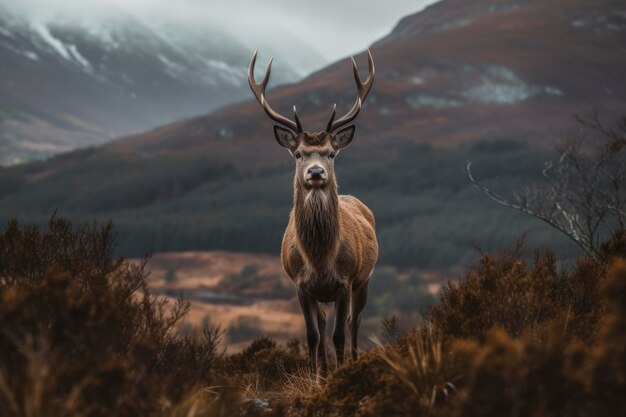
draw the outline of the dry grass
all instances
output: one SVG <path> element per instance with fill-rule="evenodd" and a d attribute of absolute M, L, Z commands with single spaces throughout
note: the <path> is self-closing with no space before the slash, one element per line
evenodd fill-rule
<path fill-rule="evenodd" d="M 405 351 L 390 349 L 382 349 L 380 355 L 389 366 L 393 374 L 414 393 L 420 407 L 425 409 L 429 409 L 439 402 L 447 400 L 456 390 L 454 383 L 450 380 L 444 361 L 446 360 L 441 338 L 431 326 L 427 325 L 415 333 L 407 344 Z M 382 344 L 378 345 L 383 348 Z"/>
<path fill-rule="evenodd" d="M 324 377 L 318 375 L 317 377 L 312 375 L 307 368 L 302 368 L 293 373 L 288 372 L 283 369 L 278 369 L 281 373 L 280 378 L 272 383 L 268 389 L 266 382 L 257 374 L 249 375 L 240 375 L 235 381 L 236 385 L 242 389 L 242 401 L 253 401 L 259 399 L 266 399 L 272 403 L 279 401 L 289 403 L 305 400 L 320 392 L 326 381 Z"/>
<path fill-rule="evenodd" d="M 601 415 L 625 416 L 626 364 L 626 260 L 614 262 L 616 258 L 626 258 L 626 233 L 618 233 L 603 245 L 602 260 L 598 262 L 582 257 L 570 271 L 558 272 L 555 258 L 550 254 L 536 255 L 531 263 L 519 257 L 517 251 L 487 256 L 461 281 L 447 285 L 439 305 L 433 307 L 425 325 L 391 343 L 363 353 L 357 360 L 335 370 L 316 394 L 301 397 L 302 406 L 284 415 L 297 416 L 370 417 L 415 415 L 457 417 L 507 415 L 530 416 L 572 416 L 589 417 Z"/>
<path fill-rule="evenodd" d="M 361 353 L 359 358 L 331 371 L 324 379 L 309 375 L 304 345 L 294 340 L 283 346 L 266 337 L 258 338 L 237 354 L 223 355 L 218 347 L 221 331 L 209 327 L 185 335 L 178 333 L 178 324 L 188 309 L 183 301 L 169 307 L 164 299 L 152 296 L 146 286 L 143 265 L 130 265 L 111 257 L 111 229 L 82 226 L 75 229 L 66 221 L 54 219 L 46 233 L 11 222 L 0 236 L 0 405 L 3 417 L 78 416 L 171 416 L 204 417 L 230 416 L 347 417 L 413 416 L 460 417 L 504 415 L 588 417 L 602 415 L 626 416 L 626 347 L 626 233 L 618 233 L 603 245 L 600 262 L 583 258 L 569 271 L 557 272 L 556 259 L 548 253 L 528 262 L 509 252 L 498 256 L 488 255 L 461 281 L 447 285 L 440 304 L 434 307 L 422 327 L 396 338 L 392 342 Z"/>

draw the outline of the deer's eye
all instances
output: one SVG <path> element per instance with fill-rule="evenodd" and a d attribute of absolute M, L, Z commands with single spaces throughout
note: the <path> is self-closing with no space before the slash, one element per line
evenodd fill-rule
<path fill-rule="evenodd" d="M 335 156 L 336 155 L 335 152 L 332 152 L 328 155 L 330 159 L 333 159 Z"/>
<path fill-rule="evenodd" d="M 294 154 L 295 158 L 297 159 L 301 158 L 301 153 L 298 151 L 297 150 Z"/>

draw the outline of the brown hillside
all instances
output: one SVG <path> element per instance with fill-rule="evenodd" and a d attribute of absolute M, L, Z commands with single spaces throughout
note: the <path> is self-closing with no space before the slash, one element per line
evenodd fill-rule
<path fill-rule="evenodd" d="M 544 1 L 445 0 L 402 20 L 388 36 L 371 47 L 377 70 L 375 85 L 358 122 L 359 131 L 357 152 L 363 154 L 405 142 L 429 143 L 439 146 L 451 146 L 485 137 L 521 138 L 542 145 L 571 125 L 571 113 L 587 113 L 593 106 L 612 111 L 624 108 L 626 99 L 626 7 L 620 1 L 576 1 L 568 0 Z M 271 135 L 271 124 L 253 99 L 209 115 L 183 121 L 110 144 L 106 149 L 125 155 L 149 156 L 165 152 L 191 152 L 216 153 L 234 163 L 244 165 L 260 163 L 266 164 L 285 155 L 274 145 Z M 278 88 L 269 94 L 269 101 L 286 115 L 295 103 L 303 116 L 305 128 L 318 130 L 324 127 L 334 101 L 344 110 L 353 103 L 355 92 L 348 59 L 344 59 L 316 73 L 299 83 Z M 258 63 L 257 77 L 261 78 L 265 63 Z M 365 66 L 363 55 L 358 55 L 360 65 Z"/>
<path fill-rule="evenodd" d="M 357 195 L 376 215 L 382 263 L 436 269 L 471 262 L 476 256 L 475 246 L 511 244 L 523 230 L 532 227 L 538 245 L 562 246 L 546 228 L 490 202 L 468 182 L 463 171 L 467 161 L 474 161 L 479 179 L 505 194 L 538 180 L 550 144 L 565 131 L 579 130 L 571 115 L 576 112 L 586 114 L 596 107 L 607 124 L 626 107 L 626 6 L 620 1 L 577 1 L 443 0 L 419 13 L 404 18 L 388 36 L 371 46 L 377 69 L 376 82 L 357 123 L 357 135 L 353 145 L 336 160 L 341 192 Z M 119 228 L 121 253 L 136 257 L 152 251 L 220 250 L 277 253 L 291 203 L 291 162 L 286 152 L 276 145 L 271 133 L 271 124 L 250 93 L 250 99 L 208 115 L 180 121 L 140 135 L 124 138 L 99 148 L 86 149 L 39 162 L 0 171 L 0 220 L 16 216 L 30 223 L 45 223 L 53 209 L 77 219 L 113 219 Z M 323 129 L 335 101 L 341 112 L 354 102 L 355 90 L 348 58 L 325 68 L 298 83 L 274 89 L 267 96 L 272 105 L 287 115 L 296 104 L 306 129 Z M 256 77 L 261 78 L 265 63 L 259 63 Z M 363 53 L 356 59 L 365 67 Z"/>

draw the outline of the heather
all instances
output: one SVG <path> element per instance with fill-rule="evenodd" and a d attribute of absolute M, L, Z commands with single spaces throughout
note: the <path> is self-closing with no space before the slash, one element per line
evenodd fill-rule
<path fill-rule="evenodd" d="M 362 351 L 359 358 L 314 379 L 308 374 L 305 346 L 296 339 L 283 346 L 266 337 L 258 338 L 238 354 L 225 354 L 221 329 L 210 327 L 190 330 L 182 324 L 189 305 L 183 300 L 172 304 L 150 293 L 145 281 L 150 263 L 133 264 L 114 257 L 114 230 L 110 224 L 72 225 L 68 220 L 53 216 L 45 229 L 22 226 L 16 221 L 9 222 L 0 234 L 0 408 L 6 416 L 238 416 L 485 416 L 506 415 L 533 416 L 569 416 L 626 415 L 626 351 L 626 303 L 626 233 L 620 230 L 598 247 L 598 257 L 580 257 L 573 266 L 562 266 L 550 251 L 531 253 L 522 243 L 507 252 L 487 253 L 460 279 L 449 282 L 413 330 L 400 334 L 392 317 L 384 321 L 384 334 L 376 347 Z"/>

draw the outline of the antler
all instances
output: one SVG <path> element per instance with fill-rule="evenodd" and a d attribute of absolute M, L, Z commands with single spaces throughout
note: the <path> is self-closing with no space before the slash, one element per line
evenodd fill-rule
<path fill-rule="evenodd" d="M 375 72 L 374 62 L 370 51 L 368 49 L 368 77 L 363 84 L 361 81 L 358 72 L 358 68 L 356 62 L 353 57 L 351 58 L 352 62 L 354 76 L 357 87 L 358 96 L 354 105 L 344 116 L 335 121 L 336 111 L 336 104 L 334 107 L 329 121 L 327 125 L 326 132 L 330 133 L 342 126 L 348 124 L 356 118 L 360 111 L 362 104 L 367 96 L 373 84 Z"/>
<path fill-rule="evenodd" d="M 254 76 L 254 69 L 258 51 L 255 51 L 251 60 L 248 73 L 248 81 L 251 89 L 260 104 L 266 113 L 271 119 L 295 132 L 300 133 L 303 131 L 302 126 L 297 113 L 296 107 L 294 105 L 294 116 L 295 122 L 280 114 L 271 108 L 265 97 L 265 89 L 269 81 L 273 58 L 271 58 L 268 64 L 265 75 L 261 83 L 256 83 Z"/>

